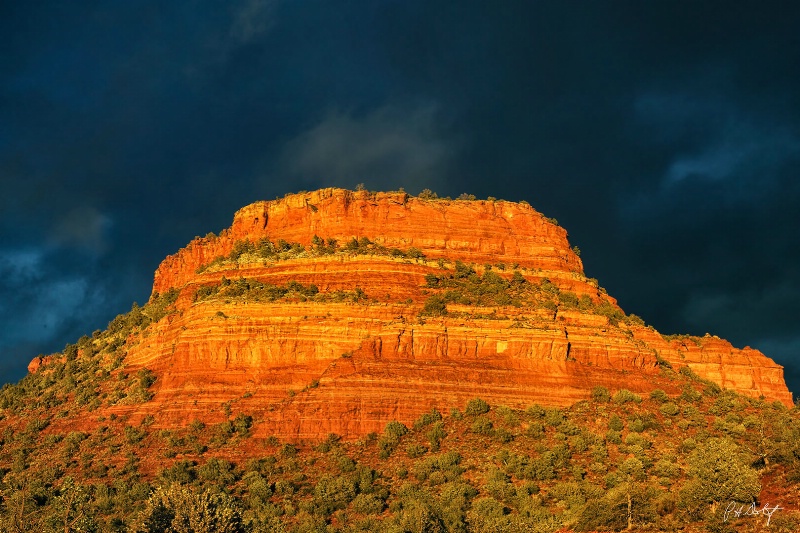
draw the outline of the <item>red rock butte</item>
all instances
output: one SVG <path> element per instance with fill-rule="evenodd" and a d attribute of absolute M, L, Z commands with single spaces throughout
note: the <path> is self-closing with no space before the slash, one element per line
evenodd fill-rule
<path fill-rule="evenodd" d="M 718 337 L 665 337 L 639 320 L 617 320 L 597 311 L 601 305 L 625 315 L 595 280 L 584 277 L 582 261 L 570 247 L 565 230 L 523 202 L 426 199 L 400 192 L 384 193 L 327 189 L 251 204 L 236 212 L 231 228 L 196 240 L 162 262 L 155 274 L 154 294 L 179 289 L 176 311 L 128 339 L 125 369 L 150 368 L 157 377 L 150 402 L 110 408 L 137 418 L 152 414 L 158 426 L 186 425 L 194 419 L 217 423 L 238 412 L 253 415 L 255 435 L 295 439 L 318 439 L 334 433 L 350 438 L 381 430 L 393 418 L 407 424 L 434 407 L 447 413 L 477 396 L 492 404 L 520 408 L 534 404 L 563 406 L 588 398 L 595 385 L 647 394 L 656 387 L 677 395 L 686 382 L 680 371 L 747 395 L 792 405 L 781 367 L 755 349 L 737 349 Z M 424 316 L 425 302 L 444 291 L 431 287 L 430 276 L 451 276 L 456 261 L 471 265 L 476 278 L 491 264 L 496 275 L 535 287 L 545 287 L 586 305 L 476 305 L 450 301 L 440 316 Z M 198 288 L 218 286 L 225 278 L 254 280 L 279 287 L 291 282 L 318 288 L 317 297 L 278 298 L 271 302 L 246 296 L 197 299 Z M 249 253 L 230 255 L 244 240 L 254 244 L 266 241 L 302 244 L 305 250 L 276 260 Z M 383 249 L 415 253 L 349 253 L 344 244 L 364 237 Z M 310 253 L 321 242 L 337 241 L 336 253 Z M 357 290 L 364 296 L 357 299 L 332 297 Z"/>

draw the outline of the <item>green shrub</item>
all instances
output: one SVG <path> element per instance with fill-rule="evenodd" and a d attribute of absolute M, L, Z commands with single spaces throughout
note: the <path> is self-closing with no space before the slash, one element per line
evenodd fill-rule
<path fill-rule="evenodd" d="M 456 452 L 448 452 L 437 456 L 429 456 L 414 464 L 414 475 L 420 481 L 432 480 L 435 485 L 447 481 L 452 481 L 458 478 L 465 470 L 460 466 L 461 456 Z"/>
<path fill-rule="evenodd" d="M 438 295 L 431 295 L 425 302 L 422 311 L 419 313 L 423 316 L 430 316 L 435 317 L 442 316 L 446 316 L 448 313 L 444 298 Z"/>
<path fill-rule="evenodd" d="M 147 433 L 142 429 L 138 429 L 131 426 L 124 426 L 124 433 L 126 441 L 130 444 L 137 444 L 146 437 Z"/>
<path fill-rule="evenodd" d="M 211 458 L 203 465 L 197 468 L 197 476 L 201 479 L 224 486 L 233 484 L 236 480 L 236 476 L 234 472 L 234 465 L 228 461 L 216 458 Z"/>
<path fill-rule="evenodd" d="M 533 404 L 525 410 L 526 414 L 534 418 L 544 418 L 546 413 L 545 409 L 537 404 Z"/>
<path fill-rule="evenodd" d="M 622 389 L 613 396 L 613 402 L 619 404 L 623 404 L 632 402 L 637 403 L 641 403 L 642 399 L 641 396 L 626 389 Z"/>
<path fill-rule="evenodd" d="M 470 428 L 473 433 L 484 435 L 489 435 L 493 434 L 493 425 L 489 418 L 485 416 L 478 416 L 474 421 Z"/>
<path fill-rule="evenodd" d="M 629 325 L 634 325 L 642 327 L 646 325 L 645 321 L 640 317 L 635 314 L 630 314 L 624 318 L 624 322 Z"/>
<path fill-rule="evenodd" d="M 702 394 L 689 385 L 686 385 L 683 389 L 679 399 L 685 402 L 694 403 L 699 402 L 702 398 Z M 687 369 L 689 367 L 682 367 Z"/>
<path fill-rule="evenodd" d="M 274 493 L 273 489 L 267 479 L 257 472 L 248 472 L 243 478 L 248 490 L 248 503 L 251 508 L 260 508 L 268 504 L 270 499 Z"/>
<path fill-rule="evenodd" d="M 468 401 L 465 411 L 465 415 L 474 416 L 484 414 L 490 411 L 490 405 L 483 400 L 479 398 L 474 398 Z"/>
<path fill-rule="evenodd" d="M 643 449 L 649 449 L 653 444 L 645 437 L 639 433 L 632 432 L 627 435 L 625 439 L 625 443 L 630 446 L 638 446 Z"/>
<path fill-rule="evenodd" d="M 511 522 L 504 505 L 493 498 L 489 497 L 474 500 L 472 507 L 467 513 L 467 522 L 470 532 L 481 533 L 490 533 L 504 531 L 511 531 Z"/>
<path fill-rule="evenodd" d="M 575 452 L 580 453 L 587 451 L 589 446 L 586 440 L 582 436 L 578 435 L 571 438 L 570 441 L 570 448 L 574 450 Z"/>
<path fill-rule="evenodd" d="M 174 484 L 158 488 L 148 500 L 144 510 L 134 520 L 129 529 L 132 533 L 143 533 L 175 531 L 198 532 L 241 533 L 245 531 L 238 506 L 232 497 L 223 492 L 212 492 Z"/>
<path fill-rule="evenodd" d="M 630 431 L 637 433 L 641 433 L 645 428 L 644 429 L 644 424 L 641 419 L 637 418 L 630 422 L 629 427 Z"/>
<path fill-rule="evenodd" d="M 379 456 L 382 460 L 388 458 L 397 446 L 401 437 L 405 435 L 408 431 L 407 427 L 401 423 L 396 421 L 391 421 L 385 426 L 384 433 L 378 440 Z"/>
<path fill-rule="evenodd" d="M 690 479 L 680 490 L 679 506 L 692 518 L 697 519 L 704 517 L 720 504 L 732 501 L 746 503 L 756 501 L 761 489 L 758 473 L 749 466 L 751 461 L 731 439 L 712 438 L 697 447 L 688 457 Z"/>
<path fill-rule="evenodd" d="M 668 402 L 663 404 L 660 408 L 660 412 L 668 416 L 675 416 L 680 413 L 680 409 L 674 402 Z"/>
<path fill-rule="evenodd" d="M 340 436 L 334 433 L 329 433 L 325 440 L 318 444 L 315 449 L 320 452 L 327 453 L 331 451 L 334 447 L 338 445 L 341 438 Z"/>
<path fill-rule="evenodd" d="M 235 433 L 235 429 L 233 423 L 230 421 L 225 421 L 215 425 L 211 429 L 211 436 L 210 443 L 216 447 L 220 447 L 226 444 Z"/>
<path fill-rule="evenodd" d="M 504 428 L 494 429 L 493 435 L 495 439 L 502 443 L 508 443 L 514 440 L 514 435 Z"/>
<path fill-rule="evenodd" d="M 293 444 L 286 443 L 281 447 L 280 454 L 281 458 L 292 458 L 296 456 L 298 452 L 297 448 Z"/>
<path fill-rule="evenodd" d="M 430 412 L 422 414 L 414 423 L 414 429 L 420 429 L 433 423 L 442 420 L 442 416 L 440 412 L 434 408 Z"/>
<path fill-rule="evenodd" d="M 349 457 L 345 455 L 337 456 L 336 462 L 337 466 L 342 473 L 352 472 L 356 470 L 356 464 L 354 460 Z"/>
<path fill-rule="evenodd" d="M 398 439 L 408 433 L 408 428 L 403 424 L 397 421 L 393 420 L 388 422 L 384 430 L 384 435 Z"/>
<path fill-rule="evenodd" d="M 368 515 L 375 515 L 381 513 L 385 507 L 385 502 L 378 496 L 374 494 L 358 494 L 353 500 L 351 505 L 353 510 L 358 513 Z"/>
<path fill-rule="evenodd" d="M 637 525 L 651 524 L 658 519 L 655 503 L 659 492 L 654 488 L 644 484 L 636 483 L 621 483 L 597 498 L 590 498 L 578 515 L 575 527 L 578 531 L 586 531 L 605 530 L 618 531 L 631 529 Z"/>
<path fill-rule="evenodd" d="M 650 396 L 651 399 L 659 403 L 664 403 L 669 401 L 669 397 L 663 390 L 659 389 L 654 389 L 656 390 L 651 391 Z"/>
<path fill-rule="evenodd" d="M 591 394 L 591 398 L 594 402 L 599 403 L 604 403 L 610 401 L 611 397 L 609 390 L 605 387 L 601 386 L 597 386 L 592 389 Z"/>
<path fill-rule="evenodd" d="M 378 439 L 378 459 L 388 459 L 392 454 L 392 453 L 397 446 L 397 440 L 388 439 L 385 434 Z"/>
<path fill-rule="evenodd" d="M 382 529 L 388 531 L 419 533 L 445 533 L 445 528 L 441 512 L 431 494 L 424 490 L 410 485 L 404 485 L 398 493 L 396 499 L 390 506 L 393 516 L 388 522 L 381 525 Z"/>
<path fill-rule="evenodd" d="M 406 252 L 406 256 L 412 259 L 421 259 L 425 257 L 424 253 L 420 250 L 414 247 L 410 247 Z"/>
<path fill-rule="evenodd" d="M 723 389 L 716 383 L 712 382 L 706 382 L 702 393 L 709 397 L 715 397 L 722 393 Z"/>
<path fill-rule="evenodd" d="M 674 460 L 666 459 L 660 459 L 653 465 L 653 472 L 660 477 L 669 478 L 676 478 L 680 476 L 680 469 Z"/>
<path fill-rule="evenodd" d="M 545 434 L 545 429 L 544 425 L 538 422 L 532 422 L 525 431 L 525 435 L 532 438 L 537 439 L 542 438 Z"/>
<path fill-rule="evenodd" d="M 72 431 L 64 438 L 63 443 L 64 447 L 63 451 L 66 456 L 74 456 L 79 449 L 81 442 L 88 438 L 88 435 L 86 433 L 78 431 Z"/>
<path fill-rule="evenodd" d="M 497 415 L 503 418 L 504 423 L 509 426 L 517 426 L 519 423 L 519 419 L 514 411 L 509 408 L 505 406 L 500 406 L 495 409 Z"/>
<path fill-rule="evenodd" d="M 426 431 L 426 436 L 430 443 L 432 452 L 435 452 L 439 450 L 441 442 L 447 435 L 446 431 L 444 429 L 444 424 L 441 422 L 437 422 L 427 433 Z"/>
<path fill-rule="evenodd" d="M 552 427 L 558 427 L 562 425 L 565 420 L 563 412 L 558 408 L 546 408 L 545 413 L 544 420 L 546 424 Z"/>
<path fill-rule="evenodd" d="M 234 431 L 240 435 L 245 436 L 249 435 L 249 431 L 252 425 L 253 421 L 253 416 L 247 415 L 241 413 L 236 416 L 233 422 Z"/>
<path fill-rule="evenodd" d="M 458 481 L 452 481 L 443 485 L 441 489 L 438 503 L 446 531 L 459 532 L 465 531 L 465 524 L 466 512 L 470 502 L 478 493 L 477 489 L 466 483 Z"/>
<path fill-rule="evenodd" d="M 561 291 L 558 295 L 558 299 L 561 305 L 569 309 L 573 309 L 578 307 L 579 300 L 576 294 L 572 292 L 568 291 Z"/>
<path fill-rule="evenodd" d="M 410 444 L 406 449 L 406 453 L 410 458 L 414 459 L 423 455 L 428 451 L 426 447 L 418 444 Z"/>
<path fill-rule="evenodd" d="M 190 484 L 196 477 L 196 471 L 194 465 L 194 463 L 186 460 L 182 460 L 174 463 L 171 467 L 163 469 L 158 476 L 165 482 L 169 483 Z"/>
<path fill-rule="evenodd" d="M 736 397 L 734 394 L 727 393 L 718 395 L 709 409 L 709 413 L 719 416 L 724 415 L 735 409 L 737 406 L 735 401 Z"/>
<path fill-rule="evenodd" d="M 510 481 L 510 477 L 504 472 L 491 466 L 486 477 L 486 482 L 484 486 L 484 491 L 499 501 L 506 501 L 511 502 L 516 496 L 516 491 L 514 486 Z"/>
<path fill-rule="evenodd" d="M 324 474 L 315 485 L 313 491 L 313 501 L 316 513 L 326 516 L 339 509 L 344 509 L 356 496 L 356 488 L 352 480 L 346 477 Z"/>

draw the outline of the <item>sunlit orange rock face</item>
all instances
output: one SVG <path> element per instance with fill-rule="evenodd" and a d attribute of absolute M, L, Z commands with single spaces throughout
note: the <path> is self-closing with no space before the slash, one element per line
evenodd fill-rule
<path fill-rule="evenodd" d="M 348 238 L 366 236 L 388 247 L 419 248 L 429 259 L 445 258 L 481 264 L 501 262 L 556 272 L 563 276 L 583 273 L 582 263 L 569 247 L 566 230 L 547 221 L 545 217 L 527 205 L 501 201 L 427 201 L 401 193 L 380 193 L 354 192 L 338 189 L 325 189 L 310 193 L 292 195 L 280 200 L 254 203 L 241 209 L 235 214 L 232 226 L 216 239 L 197 239 L 178 253 L 167 258 L 156 271 L 154 290 L 161 292 L 194 281 L 196 268 L 208 263 L 216 257 L 230 253 L 234 242 L 244 239 L 257 240 L 264 237 L 309 245 L 315 235 L 344 242 Z"/>
<path fill-rule="evenodd" d="M 233 225 L 219 236 L 197 239 L 162 263 L 155 275 L 154 292 L 179 288 L 178 310 L 129 340 L 125 366 L 132 370 L 145 366 L 157 374 L 153 400 L 140 405 L 113 408 L 140 416 L 153 414 L 159 426 L 184 425 L 195 419 L 216 423 L 240 412 L 255 416 L 255 435 L 318 440 L 333 432 L 349 438 L 380 430 L 393 418 L 408 424 L 430 409 L 462 408 L 470 398 L 480 397 L 492 404 L 523 408 L 532 404 L 565 405 L 587 398 L 596 385 L 645 393 L 657 388 L 676 394 L 682 385 L 662 369 L 669 364 L 675 371 L 686 365 L 702 378 L 746 394 L 792 404 L 781 367 L 755 349 L 737 349 L 717 337 L 666 339 L 651 328 L 634 324 L 613 326 L 605 316 L 575 309 L 557 308 L 448 306 L 448 317 L 420 317 L 428 293 L 424 275 L 443 271 L 438 260 L 473 262 L 480 273 L 485 263 L 508 265 L 500 274 L 508 279 L 515 268 L 532 284 L 547 279 L 562 290 L 617 304 L 592 280 L 584 277 L 582 262 L 569 246 L 566 231 L 527 205 L 502 201 L 426 200 L 399 193 L 376 193 L 329 189 L 248 205 L 235 214 Z M 283 239 L 309 246 L 315 235 L 343 242 L 363 236 L 387 247 L 418 248 L 426 258 L 414 260 L 386 256 L 338 254 L 320 257 L 300 257 L 278 262 L 244 261 L 202 270 L 216 258 L 230 253 L 236 240 Z M 370 300 L 357 303 L 283 300 L 267 303 L 241 299 L 192 301 L 198 287 L 218 283 L 223 276 L 232 279 L 244 277 L 278 285 L 291 281 L 317 285 L 321 293 L 361 288 Z"/>

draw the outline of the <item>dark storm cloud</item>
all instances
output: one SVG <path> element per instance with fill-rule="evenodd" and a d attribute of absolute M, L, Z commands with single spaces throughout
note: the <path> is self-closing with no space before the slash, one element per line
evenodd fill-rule
<path fill-rule="evenodd" d="M 731 192 L 738 196 L 730 201 L 748 203 L 756 197 L 772 193 L 771 189 L 785 165 L 800 161 L 800 139 L 794 130 L 797 126 L 784 119 L 767 117 L 752 117 L 736 102 L 726 102 L 715 94 L 705 94 L 699 91 L 689 94 L 644 94 L 636 101 L 636 112 L 645 126 L 658 133 L 661 143 L 667 143 L 675 147 L 667 169 L 659 184 L 663 189 L 683 180 L 728 181 L 731 185 Z"/>
<path fill-rule="evenodd" d="M 794 303 L 800 295 L 795 262 L 799 252 L 795 229 L 800 221 L 797 210 L 800 194 L 797 177 L 800 170 L 800 142 L 796 124 L 783 117 L 752 114 L 739 103 L 694 89 L 677 94 L 662 93 L 642 95 L 635 109 L 646 126 L 660 133 L 653 145 L 669 146 L 670 158 L 665 158 L 651 185 L 620 197 L 621 214 L 631 241 L 637 243 L 639 265 L 681 287 L 684 291 L 678 301 L 654 284 L 647 286 L 648 297 L 666 302 L 656 319 L 691 332 L 714 331 L 739 343 L 758 337 L 758 332 L 779 335 L 797 327 Z"/>
<path fill-rule="evenodd" d="M 58 219 L 52 231 L 52 239 L 59 245 L 84 247 L 100 253 L 107 247 L 106 235 L 112 223 L 111 219 L 91 207 L 72 208 Z"/>
<path fill-rule="evenodd" d="M 0 338 L 0 353 L 17 355 L 16 365 L 9 364 L 8 358 L 4 358 L 10 375 L 18 377 L 22 367 L 37 354 L 61 347 L 67 342 L 64 335 L 72 335 L 76 328 L 87 328 L 86 323 L 94 319 L 94 306 L 105 301 L 100 284 L 91 285 L 91 258 L 87 256 L 65 257 L 58 250 L 28 249 L 7 249 L 0 249 L 0 321 L 3 325 L 3 334 Z"/>
<path fill-rule="evenodd" d="M 588 275 L 596 277 L 623 306 L 665 332 L 711 333 L 761 348 L 787 366 L 792 388 L 798 389 L 796 301 L 800 298 L 800 214 L 800 39 L 795 27 L 800 7 L 782 2 L 400 2 L 288 2 L 260 0 L 172 3 L 144 1 L 4 3 L 0 9 L 0 198 L 0 351 L 0 373 L 17 378 L 35 353 L 58 349 L 147 298 L 157 262 L 195 236 L 227 227 L 235 210 L 252 201 L 323 186 L 423 189 L 454 196 L 464 192 L 528 202 L 563 224 L 582 251 Z"/>
<path fill-rule="evenodd" d="M 271 0 L 250 0 L 240 5 L 236 6 L 232 23 L 230 29 L 230 34 L 238 43 L 243 44 L 249 43 L 260 37 L 272 26 L 274 13 L 275 1 Z"/>
<path fill-rule="evenodd" d="M 404 187 L 415 192 L 424 188 L 442 184 L 443 177 L 447 175 L 447 163 L 454 158 L 457 146 L 441 137 L 435 106 L 428 105 L 414 108 L 390 106 L 379 108 L 362 117 L 339 112 L 330 113 L 318 124 L 287 143 L 281 158 L 281 173 L 297 179 L 321 178 L 322 182 L 353 188 L 353 180 L 359 180 L 374 188 L 382 189 Z"/>

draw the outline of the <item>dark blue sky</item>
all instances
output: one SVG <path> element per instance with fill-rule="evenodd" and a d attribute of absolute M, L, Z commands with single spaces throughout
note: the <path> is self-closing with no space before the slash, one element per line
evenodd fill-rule
<path fill-rule="evenodd" d="M 637 313 L 664 333 L 718 334 L 739 346 L 752 345 L 785 365 L 791 390 L 800 392 L 800 78 L 800 4 L 788 2 L 583 2 L 293 1 L 168 2 L 164 1 L 4 2 L 0 5 L 0 362 L 0 382 L 20 379 L 30 358 L 59 349 L 147 299 L 157 263 L 196 236 L 228 227 L 236 208 L 297 190 L 333 186 L 437 191 L 441 195 L 471 194 L 526 201 L 570 230 L 571 241 L 582 249 L 587 275 L 597 277 L 627 312 Z"/>

